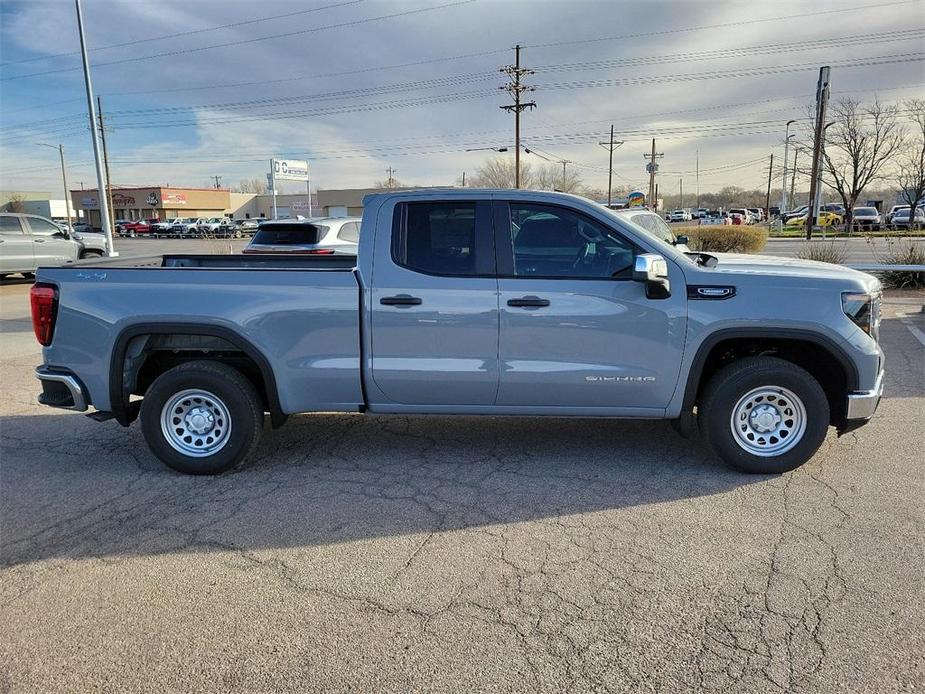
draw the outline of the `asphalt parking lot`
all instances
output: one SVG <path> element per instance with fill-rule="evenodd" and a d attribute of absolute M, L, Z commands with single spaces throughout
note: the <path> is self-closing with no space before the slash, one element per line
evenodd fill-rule
<path fill-rule="evenodd" d="M 703 449 L 676 436 L 666 423 L 452 417 L 424 418 L 312 415 L 293 418 L 282 430 L 267 432 L 253 462 L 218 479 L 176 475 L 148 454 L 139 430 L 37 406 L 32 368 L 41 360 L 28 317 L 27 282 L 0 285 L 2 384 L 0 470 L 2 513 L 0 604 L 1 691 L 398 691 L 701 691 L 746 692 L 917 691 L 925 687 L 925 328 L 922 293 L 891 294 L 886 302 L 882 338 L 888 361 L 886 397 L 871 424 L 838 440 L 831 434 L 818 455 L 800 470 L 781 476 L 745 476 L 726 468 Z"/>

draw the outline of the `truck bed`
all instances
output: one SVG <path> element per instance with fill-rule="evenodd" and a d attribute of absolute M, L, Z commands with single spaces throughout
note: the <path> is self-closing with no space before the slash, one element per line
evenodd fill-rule
<path fill-rule="evenodd" d="M 150 268 L 163 268 L 182 269 L 186 268 L 207 269 L 211 268 L 256 270 L 261 269 L 319 270 L 326 271 L 350 271 L 355 268 L 357 260 L 355 255 L 342 254 L 332 255 L 266 254 L 168 254 L 158 255 L 87 259 L 63 267 Z"/>
<path fill-rule="evenodd" d="M 360 381 L 360 303 L 354 256 L 161 255 L 141 257 L 121 257 L 89 260 L 62 267 L 39 268 L 37 281 L 56 285 L 59 297 L 55 336 L 45 351 L 45 364 L 54 367 L 68 367 L 84 383 L 94 407 L 106 411 L 112 410 L 111 371 L 122 369 L 122 352 L 132 350 L 134 336 L 148 334 L 201 335 L 225 340 L 257 354 L 272 370 L 284 414 L 308 411 L 356 411 L 364 403 Z"/>

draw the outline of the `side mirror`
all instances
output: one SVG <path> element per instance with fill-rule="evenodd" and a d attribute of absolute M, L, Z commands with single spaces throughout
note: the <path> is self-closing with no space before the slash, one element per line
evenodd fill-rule
<path fill-rule="evenodd" d="M 667 263 L 663 257 L 657 254 L 640 254 L 635 260 L 632 280 L 645 283 L 646 289 L 646 297 L 650 299 L 664 299 L 670 297 L 670 287 Z"/>
<path fill-rule="evenodd" d="M 685 235 L 681 235 L 676 237 L 675 245 L 688 245 L 689 241 L 689 237 Z"/>

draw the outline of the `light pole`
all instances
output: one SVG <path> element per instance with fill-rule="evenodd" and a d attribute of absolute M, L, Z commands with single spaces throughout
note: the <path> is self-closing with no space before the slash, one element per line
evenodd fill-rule
<path fill-rule="evenodd" d="M 67 223 L 69 231 L 74 231 L 71 222 L 71 203 L 66 175 L 66 170 L 62 143 L 57 146 L 45 143 L 35 143 L 39 146 L 44 146 L 59 150 L 62 175 L 67 216 Z"/>
<path fill-rule="evenodd" d="M 98 199 L 101 223 L 106 240 L 107 251 L 109 256 L 118 256 L 114 249 L 110 217 L 106 189 L 106 181 L 104 175 L 100 152 L 100 146 L 95 105 L 93 95 L 89 63 L 84 32 L 81 5 L 81 0 L 75 0 L 79 36 L 88 107 L 88 114 L 90 123 L 98 187 Z"/>
<path fill-rule="evenodd" d="M 781 215 L 788 210 L 787 189 L 788 161 L 788 150 L 791 137 L 789 130 L 790 126 L 796 122 L 796 120 L 789 120 L 786 124 L 786 128 L 784 148 L 783 173 L 782 189 L 781 194 L 781 207 L 780 211 Z M 792 204 L 792 200 L 789 200 L 790 204 Z"/>

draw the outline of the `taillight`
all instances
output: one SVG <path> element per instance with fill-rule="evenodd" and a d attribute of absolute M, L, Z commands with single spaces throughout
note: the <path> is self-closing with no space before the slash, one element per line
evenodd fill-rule
<path fill-rule="evenodd" d="M 54 285 L 35 283 L 30 290 L 30 299 L 33 327 L 36 338 L 42 346 L 47 346 L 51 343 L 53 336 L 58 304 L 57 289 Z"/>

